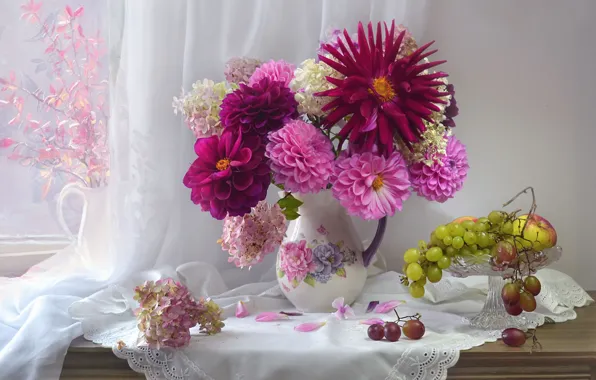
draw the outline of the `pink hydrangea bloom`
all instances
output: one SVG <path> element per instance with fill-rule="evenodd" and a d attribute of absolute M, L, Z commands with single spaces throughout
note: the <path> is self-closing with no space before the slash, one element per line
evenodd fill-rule
<path fill-rule="evenodd" d="M 290 281 L 296 280 L 297 282 L 301 282 L 309 272 L 314 270 L 316 266 L 315 262 L 313 260 L 313 254 L 312 250 L 306 246 L 306 240 L 302 240 L 298 242 L 289 242 L 284 244 L 280 249 L 280 268 L 285 274 Z"/>
<path fill-rule="evenodd" d="M 453 197 L 455 193 L 461 189 L 469 168 L 465 146 L 456 138 L 452 134 L 448 139 L 445 155 L 439 158 L 441 162 L 435 162 L 430 166 L 420 162 L 412 164 L 410 168 L 410 172 L 413 190 L 420 196 L 432 201 L 436 201 L 442 203 Z"/>
<path fill-rule="evenodd" d="M 270 206 L 265 201 L 261 201 L 252 209 L 251 213 L 240 216 L 233 217 L 229 216 L 224 219 L 223 232 L 220 242 L 224 250 L 228 251 L 229 255 L 228 262 L 232 262 L 238 267 L 242 268 L 246 266 L 250 267 L 261 262 L 266 255 L 272 253 L 278 248 L 282 241 L 286 230 L 286 220 L 278 204 Z"/>
<path fill-rule="evenodd" d="M 295 65 L 282 60 L 277 61 L 271 60 L 264 63 L 256 69 L 250 78 L 249 83 L 251 86 L 266 77 L 271 81 L 275 81 L 282 82 L 285 87 L 289 87 L 289 85 L 294 76 Z"/>
<path fill-rule="evenodd" d="M 249 79 L 256 69 L 261 65 L 261 61 L 257 59 L 246 57 L 233 57 L 226 62 L 224 70 L 224 74 L 227 82 L 235 84 L 248 83 Z"/>
<path fill-rule="evenodd" d="M 305 193 L 316 193 L 325 188 L 329 182 L 330 178 L 333 173 L 333 166 L 334 156 L 330 140 L 318 129 L 311 124 L 298 120 L 294 120 L 289 122 L 281 129 L 269 135 L 269 141 L 266 147 L 266 156 L 270 158 L 270 166 L 274 174 L 274 181 L 284 185 L 287 191 Z"/>
<path fill-rule="evenodd" d="M 199 323 L 203 332 L 211 333 L 219 332 L 224 325 L 221 319 L 221 309 L 212 301 L 201 300 L 196 302 L 185 286 L 170 278 L 154 281 L 147 281 L 142 285 L 136 287 L 134 299 L 138 301 L 141 306 L 135 311 L 138 321 L 138 328 L 142 333 L 149 347 L 155 348 L 166 347 L 171 347 L 175 348 L 187 346 L 190 341 L 190 329 Z"/>
<path fill-rule="evenodd" d="M 355 154 L 350 157 L 339 158 L 336 162 L 333 186 L 333 195 L 350 214 L 359 216 L 365 220 L 379 219 L 385 216 L 393 216 L 397 210 L 401 211 L 403 203 L 410 195 L 410 184 L 407 167 L 401 153 L 395 151 L 387 158 L 371 153 Z"/>

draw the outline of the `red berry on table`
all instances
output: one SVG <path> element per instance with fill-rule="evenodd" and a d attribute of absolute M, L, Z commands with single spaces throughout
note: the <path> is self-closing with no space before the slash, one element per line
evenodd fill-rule
<path fill-rule="evenodd" d="M 392 342 L 398 341 L 401 335 L 401 331 L 400 327 L 397 323 L 393 322 L 386 322 L 384 328 L 384 335 L 386 339 Z"/>
<path fill-rule="evenodd" d="M 374 324 L 374 325 L 369 326 L 367 333 L 369 338 L 376 341 L 383 339 L 384 335 L 384 329 L 382 325 L 378 324 Z"/>
<path fill-rule="evenodd" d="M 425 326 L 421 321 L 417 320 L 410 320 L 405 323 L 403 327 L 403 331 L 404 335 L 410 339 L 417 340 L 423 336 L 425 332 Z"/>

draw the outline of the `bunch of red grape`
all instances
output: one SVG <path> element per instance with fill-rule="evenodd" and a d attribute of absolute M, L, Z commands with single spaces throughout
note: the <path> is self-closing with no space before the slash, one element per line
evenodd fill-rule
<path fill-rule="evenodd" d="M 410 339 L 415 340 L 422 338 L 425 332 L 425 326 L 419 319 L 412 319 L 405 322 L 402 327 L 399 326 L 399 317 L 397 322 L 387 322 L 383 325 L 379 324 L 374 324 L 369 327 L 367 332 L 370 339 L 376 341 L 381 340 L 384 338 L 391 342 L 395 342 L 399 340 L 403 329 L 403 334 Z"/>
<path fill-rule="evenodd" d="M 501 297 L 504 303 L 507 313 L 514 316 L 520 315 L 522 311 L 531 312 L 536 309 L 536 301 L 535 297 L 541 292 L 541 284 L 538 278 L 534 276 L 527 276 L 523 282 L 520 278 L 504 285 L 501 292 Z"/>

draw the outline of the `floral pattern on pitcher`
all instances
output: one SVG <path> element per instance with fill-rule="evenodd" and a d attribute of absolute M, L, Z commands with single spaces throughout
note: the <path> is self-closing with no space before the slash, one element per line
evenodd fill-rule
<path fill-rule="evenodd" d="M 326 283 L 335 275 L 343 278 L 347 277 L 345 267 L 356 263 L 356 253 L 344 245 L 342 241 L 335 243 L 324 240 L 314 239 L 309 242 L 304 239 L 294 242 L 289 242 L 283 245 L 280 249 L 280 260 L 277 274 L 279 278 L 287 277 L 293 288 L 295 288 L 302 282 L 314 287 L 316 283 Z M 327 232 L 322 225 L 318 232 L 324 235 L 321 230 Z"/>

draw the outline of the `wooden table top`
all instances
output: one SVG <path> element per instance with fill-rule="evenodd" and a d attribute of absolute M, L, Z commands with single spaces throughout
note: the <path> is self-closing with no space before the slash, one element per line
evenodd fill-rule
<path fill-rule="evenodd" d="M 537 335 L 543 350 L 530 352 L 531 340 L 519 348 L 508 347 L 501 341 L 490 343 L 461 352 L 457 365 L 449 371 L 449 379 L 459 380 L 502 379 L 554 379 L 577 380 L 581 379 L 596 380 L 596 304 L 576 309 L 578 315 L 577 319 L 559 324 L 547 324 L 537 329 Z M 82 367 L 81 358 L 91 354 L 110 354 L 109 365 L 126 366 L 126 361 L 114 357 L 110 348 L 101 347 L 80 338 L 73 341 L 64 364 L 65 373 L 72 364 L 80 371 Z M 596 290 L 589 294 L 596 299 Z M 525 375 L 519 375 L 521 370 Z M 84 360 L 87 364 L 92 361 Z M 95 364 L 99 365 L 96 359 Z"/>

